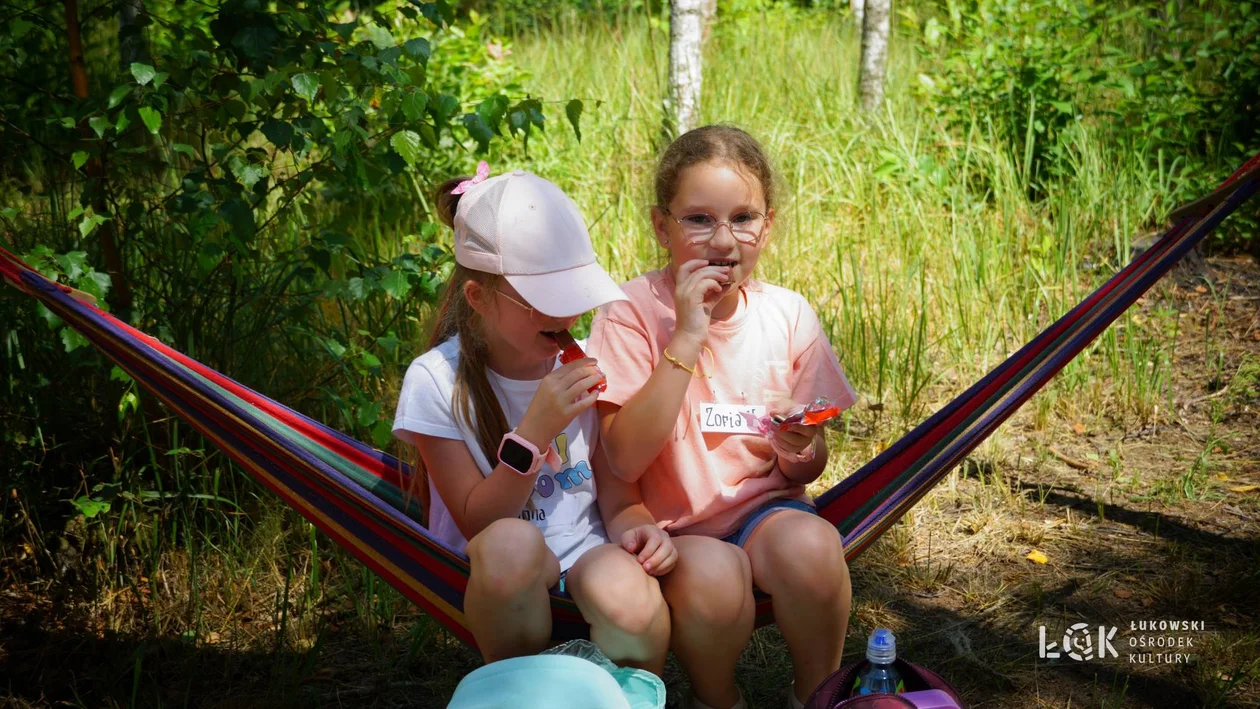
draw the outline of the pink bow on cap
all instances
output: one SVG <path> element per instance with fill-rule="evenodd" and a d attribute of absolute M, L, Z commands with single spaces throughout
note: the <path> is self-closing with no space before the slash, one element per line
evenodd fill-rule
<path fill-rule="evenodd" d="M 472 179 L 460 182 L 451 192 L 452 195 L 462 195 L 471 187 L 484 181 L 489 177 L 489 167 L 487 161 L 480 161 L 477 167 L 476 174 Z"/>

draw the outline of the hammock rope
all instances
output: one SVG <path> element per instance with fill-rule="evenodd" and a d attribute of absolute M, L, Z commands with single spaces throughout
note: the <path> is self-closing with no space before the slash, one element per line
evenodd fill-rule
<path fill-rule="evenodd" d="M 417 501 L 405 492 L 411 488 L 411 470 L 395 457 L 366 445 L 262 395 L 201 364 L 96 307 L 90 297 L 46 278 L 0 247 L 0 278 L 38 300 L 289 505 L 467 644 L 475 646 L 462 612 L 469 571 L 467 558 L 442 545 L 422 526 Z M 819 513 L 843 533 L 847 559 L 856 558 L 982 441 L 1086 347 L 1223 220 L 1260 190 L 1260 158 L 1257 154 L 1216 191 L 1173 212 L 1174 225 L 1153 245 L 1078 305 L 928 419 L 816 500 Z M 585 638 L 589 629 L 570 596 L 552 593 L 553 639 Z M 758 593 L 758 624 L 774 622 L 768 596 Z"/>

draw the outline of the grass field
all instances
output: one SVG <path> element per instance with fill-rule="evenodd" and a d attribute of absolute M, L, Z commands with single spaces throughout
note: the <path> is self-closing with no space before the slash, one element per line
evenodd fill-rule
<path fill-rule="evenodd" d="M 852 567 L 856 594 L 846 656 L 856 659 L 872 627 L 893 627 L 905 655 L 942 672 L 974 707 L 1260 706 L 1260 512 L 1257 417 L 1260 412 L 1260 268 L 1246 258 L 1202 261 L 1158 285 Z M 858 49 L 853 27 L 843 15 L 784 10 L 725 19 L 707 41 L 703 112 L 706 121 L 735 123 L 762 140 L 781 174 L 783 201 L 760 278 L 803 292 L 818 311 L 861 400 L 833 433 L 831 463 L 817 490 L 836 483 L 995 365 L 1126 263 L 1141 236 L 1160 229 L 1178 173 L 1170 159 L 1114 149 L 1082 123 L 1071 136 L 1073 178 L 1045 199 L 1031 201 L 1028 167 L 1001 146 L 983 119 L 959 135 L 914 93 L 922 62 L 906 42 L 894 43 L 886 110 L 864 121 L 853 109 Z M 261 489 L 225 478 L 245 507 L 161 523 L 122 520 L 106 534 L 105 559 L 65 561 L 77 573 L 101 578 L 91 567 L 139 569 L 141 574 L 105 574 L 89 597 L 59 595 L 52 582 L 10 584 L 0 602 L 0 691 L 16 706 L 439 706 L 478 659 Z M 489 158 L 494 171 L 521 163 L 565 187 L 588 217 L 602 264 L 624 280 L 663 263 L 649 232 L 650 181 L 657 152 L 668 32 L 632 16 L 616 26 L 567 23 L 507 43 L 530 92 L 587 101 L 580 144 L 558 121 L 531 143 L 528 159 L 516 148 Z M 1204 620 L 1189 663 L 1129 663 L 1127 646 L 1110 662 L 1038 659 L 1038 625 L 1052 638 L 1075 622 L 1128 626 L 1131 620 Z M 760 630 L 742 660 L 741 681 L 753 707 L 778 707 L 791 673 L 776 629 Z M 14 547 L 5 554 L 16 571 L 40 550 Z M 209 460 L 184 455 L 189 475 L 204 475 Z M 671 700 L 683 694 L 686 680 L 670 666 Z M 1043 566 L 1025 558 L 1036 549 L 1049 558 Z"/>

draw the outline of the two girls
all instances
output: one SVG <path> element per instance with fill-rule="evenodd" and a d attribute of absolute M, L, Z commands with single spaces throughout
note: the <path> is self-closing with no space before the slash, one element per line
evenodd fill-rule
<path fill-rule="evenodd" d="M 653 228 L 671 263 L 617 288 L 596 263 L 580 214 L 555 186 L 523 172 L 454 188 L 465 196 L 445 200 L 455 232 L 457 266 L 432 349 L 413 363 L 404 383 L 394 430 L 419 449 L 433 487 L 430 529 L 457 549 L 466 538 L 472 569 L 464 612 L 487 661 L 542 650 L 550 633 L 548 589 L 559 583 L 570 591 L 592 627 L 592 637 L 612 660 L 660 672 L 669 645 L 691 677 L 694 708 L 745 707 L 735 681 L 735 663 L 754 630 L 754 586 L 768 593 L 795 666 L 786 704 L 796 708 L 840 664 L 851 598 L 842 540 L 835 527 L 818 517 L 804 487 L 823 472 L 827 459 L 825 436 L 815 426 L 787 425 L 768 439 L 739 420 L 741 412 L 775 414 L 824 395 L 843 410 L 856 398 L 812 309 L 801 295 L 751 278 L 775 222 L 773 170 L 757 142 L 739 129 L 712 125 L 686 134 L 669 146 L 657 171 Z M 559 365 L 553 332 L 572 326 L 577 314 L 599 307 L 588 348 L 611 373 L 600 395 L 601 373 L 592 358 Z M 583 463 L 581 478 L 559 468 Z M 556 462 L 555 449 L 567 451 L 568 460 Z"/>

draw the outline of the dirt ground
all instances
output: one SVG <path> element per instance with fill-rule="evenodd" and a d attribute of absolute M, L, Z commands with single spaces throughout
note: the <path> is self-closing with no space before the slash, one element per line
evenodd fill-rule
<path fill-rule="evenodd" d="M 936 670 L 957 687 L 971 707 L 1260 707 L 1260 306 L 1260 266 L 1250 257 L 1209 260 L 1176 273 L 1138 308 L 1170 307 L 1181 313 L 1170 410 L 1155 415 L 1155 424 L 1130 431 L 1108 420 L 1056 415 L 1037 423 L 1032 402 L 852 566 L 855 605 L 845 660 L 858 659 L 871 628 L 882 626 L 894 629 L 902 656 Z M 274 629 L 239 609 L 234 635 L 190 640 L 145 630 L 111 631 L 100 619 L 99 606 L 71 600 L 51 582 L 24 581 L 8 572 L 0 596 L 0 706 L 442 706 L 461 676 L 478 665 L 478 659 L 414 609 L 398 612 L 390 623 L 368 630 L 343 603 L 324 609 L 309 642 L 278 644 Z M 759 630 L 741 661 L 739 678 L 752 707 L 779 708 L 791 673 L 782 639 L 774 627 Z M 1082 622 L 1074 638 L 1090 633 L 1092 645 L 1074 644 L 1081 660 L 1054 646 L 1042 658 L 1039 639 L 1062 646 L 1065 631 Z M 673 663 L 667 673 L 671 707 L 684 695 L 686 679 Z M 1099 659 L 1098 626 L 1117 629 L 1108 639 L 1116 654 Z M 1217 368 L 1204 368 L 1205 331 L 1221 352 Z M 6 548 L 4 565 L 16 564 L 21 548 Z"/>
<path fill-rule="evenodd" d="M 1252 258 L 1214 259 L 1180 270 L 1139 306 L 1139 314 L 1160 304 L 1177 309 L 1181 322 L 1172 380 L 1173 412 L 1156 413 L 1157 424 L 1130 431 L 1109 421 L 1054 416 L 1038 431 L 1030 402 L 996 437 L 919 504 L 903 524 L 853 564 L 856 627 L 851 626 L 846 654 L 857 658 L 868 630 L 882 624 L 897 631 L 906 656 L 938 671 L 956 685 L 973 707 L 1159 707 L 1260 706 L 1260 399 L 1260 270 Z M 1084 622 L 1092 639 L 1093 658 L 1040 657 L 1040 626 L 1046 627 L 1046 644 L 1062 644 L 1066 629 Z M 1222 354 L 1217 371 L 1204 371 L 1206 328 Z M 1118 628 L 1109 639 L 1117 655 L 1099 659 L 1098 626 Z"/>

